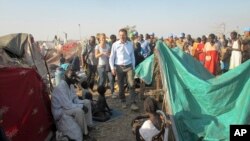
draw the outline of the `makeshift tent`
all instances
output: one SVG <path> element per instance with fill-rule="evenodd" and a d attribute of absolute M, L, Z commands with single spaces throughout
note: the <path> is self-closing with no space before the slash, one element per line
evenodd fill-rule
<path fill-rule="evenodd" d="M 176 140 L 183 141 L 194 141 L 198 140 L 215 141 L 229 141 L 229 126 L 235 124 L 250 124 L 250 109 L 249 111 L 250 103 L 250 60 L 242 64 L 236 68 L 220 76 L 216 77 L 211 74 L 197 61 L 191 56 L 185 53 L 177 48 L 169 49 L 166 44 L 158 41 L 156 48 L 155 54 L 158 58 L 163 85 L 166 91 L 164 100 L 166 101 L 167 105 L 171 112 L 172 116 L 173 127 L 175 130 L 175 134 Z M 141 63 L 136 69 L 136 76 L 147 81 L 152 80 L 153 64 L 146 61 Z"/>
<path fill-rule="evenodd" d="M 31 34 L 22 33 L 19 33 L 15 34 L 11 34 L 3 36 L 0 37 L 0 54 L 1 52 L 0 59 L 0 67 L 13 66 L 28 67 L 32 67 L 36 68 L 38 72 L 43 79 L 47 79 L 47 77 L 48 71 L 47 71 L 43 57 L 38 46 L 34 41 L 34 39 Z"/>
<path fill-rule="evenodd" d="M 53 120 L 50 109 L 50 101 L 49 97 L 48 92 L 45 91 L 45 86 L 40 76 L 34 69 L 30 68 L 16 68 L 13 67 L 9 68 L 0 68 L 0 111 L 3 115 L 3 121 L 2 125 L 8 138 L 12 141 L 42 141 L 49 140 L 52 134 Z"/>
<path fill-rule="evenodd" d="M 80 43 L 75 41 L 71 41 L 73 42 L 69 42 L 63 45 L 59 45 L 57 46 L 53 49 L 49 49 L 46 54 L 46 58 L 45 56 L 47 62 L 49 66 L 52 65 L 59 65 L 60 55 L 61 54 L 63 54 L 67 61 L 68 62 L 73 59 L 73 57 L 77 55 L 78 56 L 80 57 L 82 49 L 82 47 Z"/>

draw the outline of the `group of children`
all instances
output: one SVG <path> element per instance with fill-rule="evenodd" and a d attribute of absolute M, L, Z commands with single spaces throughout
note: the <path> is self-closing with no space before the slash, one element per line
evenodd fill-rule
<path fill-rule="evenodd" d="M 88 85 L 87 81 L 83 81 L 82 83 L 81 81 L 82 93 L 82 97 L 81 95 L 80 99 L 87 99 L 91 101 L 92 109 L 92 114 L 93 120 L 97 121 L 104 122 L 110 119 L 112 114 L 112 109 L 110 109 L 107 103 L 105 96 L 106 88 L 103 86 L 98 86 L 97 91 L 99 95 L 97 100 L 94 100 L 93 97 L 93 93 L 89 88 L 89 83 Z"/>
<path fill-rule="evenodd" d="M 169 125 L 166 125 L 166 122 L 164 122 L 162 115 L 158 113 L 159 108 L 158 107 L 157 103 L 153 98 L 149 97 L 145 99 L 144 104 L 144 109 L 146 113 L 146 114 L 137 117 L 131 122 L 134 123 L 138 120 L 143 119 L 145 119 L 143 123 L 139 125 L 135 125 L 135 130 L 136 140 L 140 141 L 141 140 L 152 140 L 150 139 L 154 138 L 157 140 L 167 140 L 168 130 Z M 81 82 L 82 91 L 82 95 L 79 99 L 87 99 L 91 101 L 92 109 L 92 116 L 93 120 L 101 122 L 104 122 L 110 119 L 112 115 L 112 110 L 108 105 L 105 96 L 106 88 L 103 86 L 98 86 L 97 91 L 99 95 L 97 100 L 94 100 L 93 97 L 92 90 L 90 89 L 87 81 L 82 81 L 84 82 Z"/>

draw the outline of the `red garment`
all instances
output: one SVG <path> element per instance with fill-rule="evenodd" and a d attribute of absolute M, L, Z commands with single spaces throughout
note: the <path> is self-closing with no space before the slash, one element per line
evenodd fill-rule
<path fill-rule="evenodd" d="M 12 141 L 44 141 L 47 136 L 52 129 L 53 120 L 52 115 L 50 109 L 50 100 L 47 92 L 45 92 L 45 86 L 41 78 L 37 72 L 33 69 L 27 68 L 0 68 L 0 110 L 3 114 L 3 121 L 2 126 L 4 129 L 6 136 Z"/>
<path fill-rule="evenodd" d="M 71 49 L 76 49 L 78 44 L 76 43 L 78 42 L 69 42 L 71 43 L 64 44 L 62 48 L 63 51 L 66 52 L 73 50 Z"/>
<path fill-rule="evenodd" d="M 195 58 L 201 62 L 204 62 L 205 56 L 205 54 L 203 50 L 204 50 L 204 48 L 205 44 L 201 43 L 199 43 L 195 51 Z"/>
<path fill-rule="evenodd" d="M 217 68 L 219 61 L 218 51 L 216 50 L 210 50 L 206 52 L 205 55 L 205 61 L 204 65 L 205 67 L 211 74 L 216 75 L 217 69 Z"/>

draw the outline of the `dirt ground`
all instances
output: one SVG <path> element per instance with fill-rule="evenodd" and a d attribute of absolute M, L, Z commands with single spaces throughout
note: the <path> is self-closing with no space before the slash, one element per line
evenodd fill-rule
<path fill-rule="evenodd" d="M 122 108 L 121 103 L 119 100 L 120 99 L 112 99 L 109 90 L 106 92 L 106 96 L 107 102 L 111 109 L 115 109 L 121 111 L 122 111 L 123 115 L 120 117 L 114 120 L 98 124 L 95 128 L 90 134 L 90 136 L 94 137 L 99 141 L 135 141 L 135 137 L 132 132 L 131 123 L 132 119 L 133 119 L 137 116 L 143 113 L 143 101 L 142 101 L 138 99 L 137 102 L 138 100 L 139 111 L 135 112 L 130 110 L 130 106 L 129 106 L 125 109 Z M 130 95 L 126 94 L 127 102 Z M 94 98 L 97 98 L 97 95 L 95 95 Z"/>

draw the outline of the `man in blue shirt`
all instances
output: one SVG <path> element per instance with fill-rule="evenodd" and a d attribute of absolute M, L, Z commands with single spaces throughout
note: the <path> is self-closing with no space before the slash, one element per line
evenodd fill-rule
<path fill-rule="evenodd" d="M 127 32 L 125 29 L 120 29 L 119 32 L 119 37 L 121 38 L 112 45 L 111 53 L 109 61 L 112 72 L 113 75 L 117 75 L 119 91 L 119 96 L 121 100 L 123 109 L 124 108 L 126 108 L 126 99 L 124 91 L 124 78 L 127 77 L 128 87 L 129 85 L 129 91 L 131 98 L 131 110 L 136 110 L 140 109 L 136 106 L 135 99 L 136 92 L 135 94 L 134 78 L 135 60 L 133 45 L 132 42 L 128 41 Z"/>
<path fill-rule="evenodd" d="M 150 54 L 151 50 L 150 49 L 150 45 L 149 47 L 150 42 L 148 40 L 144 40 L 144 38 L 142 34 L 140 34 L 139 38 L 139 42 L 141 45 L 141 47 L 142 51 L 141 49 L 142 55 L 145 57 L 143 58 L 147 58 Z"/>

